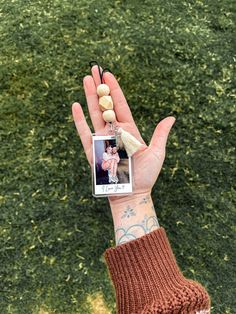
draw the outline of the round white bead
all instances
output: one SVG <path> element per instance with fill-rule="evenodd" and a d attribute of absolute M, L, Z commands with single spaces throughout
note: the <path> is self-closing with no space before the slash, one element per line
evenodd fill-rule
<path fill-rule="evenodd" d="M 106 96 L 108 96 L 110 92 L 110 89 L 108 85 L 106 84 L 100 84 L 97 88 L 97 93 L 99 97 Z"/>
<path fill-rule="evenodd" d="M 114 110 L 107 110 L 103 112 L 103 119 L 107 122 L 114 122 L 116 120 L 116 116 Z"/>

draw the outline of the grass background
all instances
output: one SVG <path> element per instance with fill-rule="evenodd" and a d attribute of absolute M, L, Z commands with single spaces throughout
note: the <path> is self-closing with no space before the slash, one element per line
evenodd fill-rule
<path fill-rule="evenodd" d="M 0 269 L 0 313 L 33 314 L 115 313 L 115 297 L 103 257 L 103 252 L 114 243 L 112 219 L 106 199 L 94 199 L 91 195 L 90 171 L 71 116 L 71 104 L 78 100 L 82 103 L 88 117 L 82 85 L 82 77 L 89 73 L 88 61 L 96 59 L 105 67 L 109 67 L 119 80 L 144 139 L 148 142 L 158 121 L 169 115 L 174 115 L 177 119 L 169 138 L 164 166 L 153 191 L 153 197 L 160 224 L 165 227 L 178 262 L 186 277 L 198 280 L 206 287 L 212 298 L 212 313 L 235 313 L 235 279 L 233 266 L 235 245 L 235 124 L 236 116 L 235 99 L 236 3 L 232 0 L 185 1 L 141 0 L 132 1 L 56 0 L 52 1 L 0 0 L 0 72 L 1 154 Z"/>

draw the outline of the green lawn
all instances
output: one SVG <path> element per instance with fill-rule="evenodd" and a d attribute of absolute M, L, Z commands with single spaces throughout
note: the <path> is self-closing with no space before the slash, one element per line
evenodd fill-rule
<path fill-rule="evenodd" d="M 109 67 L 118 78 L 130 105 L 135 119 L 144 138 L 148 142 L 157 122 L 169 115 L 174 115 L 177 119 L 169 137 L 166 161 L 153 191 L 153 196 L 160 224 L 165 227 L 178 262 L 186 277 L 197 280 L 206 287 L 212 298 L 212 313 L 219 314 L 223 313 L 232 314 L 236 312 L 234 267 L 235 257 L 235 197 L 236 89 L 235 59 L 236 43 L 236 4 L 234 0 L 182 1 L 144 0 L 128 1 L 56 0 L 52 1 L 0 0 L 0 89 L 1 137 L 0 284 L 0 314 L 7 314 L 64 314 L 115 313 L 115 297 L 103 257 L 105 249 L 115 244 L 111 214 L 106 199 L 96 199 L 91 196 L 91 177 L 89 168 L 71 116 L 71 104 L 79 99 L 88 114 L 81 80 L 89 71 L 88 61 L 96 59 L 105 67 Z"/>

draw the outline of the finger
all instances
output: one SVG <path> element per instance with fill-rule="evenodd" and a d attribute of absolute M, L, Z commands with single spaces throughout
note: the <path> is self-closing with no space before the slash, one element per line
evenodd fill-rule
<path fill-rule="evenodd" d="M 92 136 L 91 131 L 88 125 L 84 116 L 83 111 L 79 103 L 73 103 L 72 108 L 72 112 L 74 121 L 84 149 L 87 158 L 91 166 L 92 162 L 92 149 L 91 151 L 92 143 Z"/>
<path fill-rule="evenodd" d="M 94 65 L 91 69 L 92 77 L 93 77 L 96 88 L 97 88 L 97 86 L 101 84 L 101 79 L 99 74 L 99 70 L 98 70 L 100 67 L 100 73 L 102 73 L 102 67 L 101 69 L 100 65 L 98 69 L 98 65 Z"/>
<path fill-rule="evenodd" d="M 172 116 L 168 117 L 167 117 L 159 122 L 155 130 L 151 139 L 149 147 L 156 153 L 161 154 L 165 154 L 165 151 L 167 139 L 170 131 L 176 119 Z"/>
<path fill-rule="evenodd" d="M 114 109 L 116 113 L 117 119 L 120 122 L 133 124 L 136 127 L 132 114 L 125 97 L 119 84 L 113 74 L 109 72 L 105 72 L 103 75 L 105 83 L 110 87 L 110 93 L 112 97 L 114 104 Z"/>
<path fill-rule="evenodd" d="M 98 102 L 98 97 L 94 80 L 92 76 L 88 75 L 89 76 L 85 76 L 83 82 L 86 98 L 90 116 L 95 132 L 99 130 L 104 128 L 105 124 L 105 122 L 102 117 L 102 113 L 99 107 Z"/>

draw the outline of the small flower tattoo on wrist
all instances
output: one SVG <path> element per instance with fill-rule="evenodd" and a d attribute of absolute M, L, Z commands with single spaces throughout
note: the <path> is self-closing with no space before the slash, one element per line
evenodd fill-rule
<path fill-rule="evenodd" d="M 124 213 L 121 218 L 121 219 L 125 218 L 129 218 L 129 217 L 137 215 L 136 214 L 136 213 L 134 209 L 129 206 L 131 205 L 128 205 L 124 211 Z"/>

